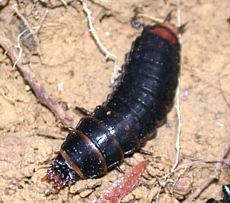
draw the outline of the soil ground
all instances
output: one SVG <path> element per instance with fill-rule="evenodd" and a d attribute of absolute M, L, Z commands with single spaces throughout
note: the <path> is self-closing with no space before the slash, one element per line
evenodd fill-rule
<path fill-rule="evenodd" d="M 161 192 L 159 202 L 182 202 L 205 181 L 208 176 L 215 170 L 216 164 L 200 162 L 194 164 L 185 171 L 186 165 L 194 160 L 218 160 L 229 137 L 230 109 L 230 91 L 229 87 L 230 75 L 230 30 L 227 20 L 230 16 L 230 1 L 222 0 L 205 0 L 190 1 L 180 0 L 180 19 L 182 23 L 189 21 L 187 28 L 181 38 L 182 50 L 180 84 L 180 90 L 181 138 L 180 142 L 181 148 L 179 165 L 185 166 L 181 170 L 174 174 Z M 41 105 L 16 68 L 12 69 L 12 63 L 0 47 L 0 187 L 0 202 L 8 203 L 17 202 L 95 202 L 105 189 L 121 175 L 115 169 L 100 179 L 79 181 L 70 189 L 72 194 L 67 201 L 68 187 L 61 191 L 56 195 L 47 195 L 52 189 L 50 184 L 40 181 L 46 173 L 45 162 L 53 159 L 63 140 L 67 133 L 62 131 L 53 114 L 45 107 Z M 21 0 L 21 6 L 17 9 L 24 15 L 33 30 L 40 28 L 36 34 L 37 44 L 33 43 L 29 50 L 25 43 L 21 42 L 23 60 L 29 62 L 40 81 L 53 98 L 67 103 L 69 107 L 67 112 L 77 124 L 82 115 L 73 112 L 75 106 L 83 107 L 91 111 L 105 100 L 111 89 L 110 79 L 113 72 L 113 60 L 106 61 L 105 57 L 93 39 L 89 30 L 88 21 L 80 3 L 76 1 L 71 5 L 46 8 L 45 1 L 27 1 Z M 102 42 L 109 51 L 118 57 L 118 65 L 122 66 L 125 60 L 125 54 L 130 50 L 132 42 L 142 31 L 131 27 L 130 22 L 137 7 L 142 14 L 163 19 L 171 9 L 176 8 L 176 0 L 154 1 L 133 0 L 103 1 L 95 0 L 86 2 L 94 18 L 94 25 Z M 157 137 L 147 142 L 143 149 L 153 152 L 153 157 L 148 157 L 151 161 L 137 188 L 125 197 L 121 202 L 155 202 L 154 198 L 158 188 L 156 176 L 162 176 L 168 173 L 175 162 L 176 153 L 175 146 L 177 135 L 177 115 L 174 107 L 168 116 L 167 123 L 158 129 Z M 2 0 L 0 4 L 0 36 L 6 36 L 16 45 L 23 26 L 14 11 L 17 2 L 12 0 Z M 230 183 L 230 168 L 223 164 L 219 179 L 211 183 L 199 196 L 194 202 L 203 203 L 211 197 L 221 200 L 221 185 Z M 127 159 L 120 167 L 126 171 L 144 159 L 142 155 L 137 153 Z M 39 136 L 37 131 L 43 131 L 63 134 L 63 139 L 54 139 L 47 136 Z M 186 183 L 181 192 L 177 187 L 171 194 L 172 187 L 179 177 Z M 139 18 L 144 24 L 155 24 L 146 18 Z M 177 12 L 174 12 L 172 20 L 177 25 Z M 60 0 L 51 0 L 52 5 L 61 4 Z"/>

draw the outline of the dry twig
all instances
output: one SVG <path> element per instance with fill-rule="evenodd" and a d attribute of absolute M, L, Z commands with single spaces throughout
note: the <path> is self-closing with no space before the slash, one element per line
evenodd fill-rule
<path fill-rule="evenodd" d="M 197 188 L 195 192 L 190 195 L 184 202 L 185 203 L 190 203 L 196 198 L 197 198 L 204 189 L 209 186 L 212 181 L 217 180 L 218 180 L 219 176 L 221 172 L 222 163 L 225 157 L 226 157 L 230 150 L 230 138 L 229 138 L 223 151 L 219 159 L 217 165 L 216 163 L 216 168 L 214 172 L 210 174 L 210 176 L 205 180 L 201 186 Z"/>
<path fill-rule="evenodd" d="M 22 75 L 23 75 L 24 79 L 30 86 L 34 92 L 39 101 L 54 113 L 55 117 L 65 126 L 70 127 L 74 127 L 73 119 L 69 117 L 63 110 L 61 105 L 57 103 L 54 99 L 49 96 L 44 88 L 38 80 L 34 73 L 32 71 L 28 63 L 26 62 L 22 62 L 22 59 L 20 58 L 18 50 L 16 48 L 9 39 L 5 38 L 7 37 L 0 36 L 0 44 L 2 47 L 7 53 L 13 64 L 17 61 L 17 66 Z"/>
<path fill-rule="evenodd" d="M 96 43 L 102 52 L 104 54 L 105 54 L 106 59 L 112 59 L 114 62 L 114 71 L 111 78 L 111 83 L 114 84 L 117 77 L 120 70 L 120 68 L 117 64 L 117 56 L 109 52 L 105 46 L 102 43 L 100 39 L 97 34 L 97 32 L 93 25 L 93 19 L 91 10 L 89 9 L 88 8 L 84 1 L 80 0 L 79 0 L 82 4 L 83 11 L 87 14 L 87 17 L 89 25 L 90 31 Z"/>
<path fill-rule="evenodd" d="M 177 132 L 176 149 L 176 159 L 175 163 L 171 169 L 171 172 L 173 172 L 177 166 L 179 162 L 180 147 L 181 131 L 181 121 L 180 104 L 180 77 L 178 80 L 178 86 L 176 96 L 176 104 L 175 106 L 177 114 L 178 124 Z M 177 11 L 178 21 L 178 25 L 179 27 L 181 23 L 180 22 L 180 0 L 177 0 Z M 179 38 L 180 40 L 180 35 Z"/>
<path fill-rule="evenodd" d="M 23 22 L 31 34 L 31 36 L 32 34 L 35 41 L 37 45 L 38 43 L 39 45 L 39 40 L 37 36 L 33 34 L 35 34 L 35 30 L 34 32 L 33 30 L 26 18 L 20 13 L 16 5 L 13 7 L 15 12 L 17 15 Z"/>
<path fill-rule="evenodd" d="M 52 138 L 55 139 L 63 139 L 65 136 L 62 135 L 57 133 L 46 131 L 39 131 L 38 130 L 37 135 L 39 135 Z"/>
<path fill-rule="evenodd" d="M 146 18 L 152 20 L 152 21 L 157 23 L 161 23 L 165 20 L 163 20 L 159 18 L 154 17 L 144 14 L 138 14 L 138 17 Z"/>

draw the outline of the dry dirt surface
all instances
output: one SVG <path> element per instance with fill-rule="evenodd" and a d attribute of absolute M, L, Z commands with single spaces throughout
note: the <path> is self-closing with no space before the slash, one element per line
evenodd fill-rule
<path fill-rule="evenodd" d="M 192 1 L 180 0 L 180 17 L 176 10 L 171 21 L 177 25 L 179 18 L 182 24 L 189 21 L 186 31 L 181 36 L 182 49 L 181 54 L 180 92 L 179 97 L 181 124 L 180 154 L 178 165 L 179 169 L 166 180 L 161 182 L 162 177 L 169 173 L 176 160 L 176 151 L 175 147 L 178 131 L 178 116 L 175 108 L 169 113 L 166 124 L 159 128 L 156 138 L 148 141 L 144 148 L 154 154 L 148 157 L 151 161 L 141 179 L 138 186 L 134 191 L 123 198 L 122 202 L 151 202 L 170 203 L 183 202 L 200 187 L 215 170 L 218 161 L 229 138 L 230 108 L 230 29 L 227 20 L 230 16 L 230 1 L 224 0 L 200 0 Z M 91 111 L 105 100 L 108 94 L 112 91 L 111 78 L 114 68 L 114 60 L 107 60 L 92 37 L 88 25 L 88 20 L 79 1 L 66 1 L 67 5 L 57 0 L 36 0 L 32 1 L 24 0 L 1 0 L 0 5 L 0 39 L 6 37 L 16 46 L 21 48 L 21 60 L 29 63 L 33 71 L 48 93 L 59 102 L 67 104 L 68 108 L 66 112 L 77 124 L 82 115 L 74 113 L 75 106 L 83 107 Z M 13 202 L 57 202 L 95 202 L 101 195 L 121 174 L 114 170 L 103 177 L 98 179 L 80 181 L 70 188 L 70 193 L 68 197 L 68 188 L 63 189 L 57 194 L 52 194 L 52 186 L 41 179 L 46 175 L 47 165 L 54 157 L 67 133 L 61 130 L 61 125 L 49 109 L 40 104 L 35 95 L 18 70 L 12 63 L 4 49 L 0 46 L 0 202 L 8 203 Z M 125 60 L 125 54 L 130 50 L 132 42 L 141 33 L 141 29 L 132 28 L 130 21 L 134 15 L 134 10 L 138 8 L 140 13 L 153 17 L 164 19 L 170 10 L 178 8 L 176 0 L 158 0 L 154 1 L 146 0 L 116 0 L 104 1 L 96 0 L 86 1 L 88 8 L 92 11 L 94 26 L 100 39 L 105 47 L 118 58 L 118 65 L 122 66 Z M 229 165 L 222 164 L 219 179 L 211 182 L 193 202 L 204 203 L 211 197 L 221 200 L 221 185 L 230 183 L 230 174 Z M 146 157 L 137 153 L 133 156 L 126 159 L 121 168 L 126 171 L 140 163 Z M 43 132 L 62 135 L 62 138 L 55 138 L 45 135 L 39 135 L 38 132 Z M 146 24 L 155 24 L 151 20 L 145 17 L 140 17 L 139 21 Z M 27 32 L 21 35 L 27 26 L 34 35 L 24 38 Z M 161 184 L 160 197 L 156 196 Z M 229 153 L 224 160 L 229 160 Z"/>

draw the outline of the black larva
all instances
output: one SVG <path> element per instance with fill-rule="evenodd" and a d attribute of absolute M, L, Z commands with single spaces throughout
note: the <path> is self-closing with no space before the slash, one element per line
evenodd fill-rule
<path fill-rule="evenodd" d="M 146 140 L 154 136 L 158 127 L 165 121 L 167 113 L 171 108 L 173 103 L 175 92 L 177 86 L 180 67 L 180 47 L 177 36 L 181 32 L 185 25 L 178 28 L 169 23 L 171 12 L 162 24 L 158 24 L 153 26 L 145 26 L 143 32 L 135 41 L 130 52 L 127 56 L 126 63 L 123 67 L 121 76 L 117 85 L 107 99 L 101 106 L 97 106 L 92 115 L 82 118 L 74 130 L 69 133 L 62 145 L 58 155 L 47 172 L 46 179 L 54 184 L 52 186 L 58 190 L 65 186 L 70 186 L 79 179 L 94 178 L 99 177 L 107 173 L 107 171 L 119 166 L 123 161 L 124 157 L 133 153 L 139 150 Z"/>
<path fill-rule="evenodd" d="M 212 198 L 206 201 L 206 203 L 229 203 L 230 201 L 230 185 L 223 185 L 222 187 L 223 199 L 221 200 L 215 200 Z"/>

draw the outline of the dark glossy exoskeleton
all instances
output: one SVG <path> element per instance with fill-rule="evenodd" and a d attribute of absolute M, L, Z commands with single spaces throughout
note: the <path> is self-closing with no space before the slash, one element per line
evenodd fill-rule
<path fill-rule="evenodd" d="M 51 168 L 48 169 L 45 179 L 53 183 L 53 187 L 58 190 L 65 186 L 69 186 L 80 179 L 92 178 L 96 178 L 105 174 L 110 170 L 117 167 L 122 163 L 125 156 L 130 155 L 139 150 L 144 143 L 155 135 L 157 127 L 163 124 L 166 118 L 167 113 L 172 107 L 180 70 L 180 46 L 177 36 L 181 32 L 185 25 L 178 28 L 169 22 L 171 14 L 170 12 L 163 23 L 152 26 L 145 26 L 141 35 L 134 42 L 131 51 L 127 55 L 126 63 L 122 69 L 122 74 L 118 81 L 117 85 L 107 99 L 101 106 L 97 106 L 91 116 L 87 116 L 82 118 L 74 130 L 69 133 L 62 145 L 59 153 L 57 157 L 53 162 Z"/>
<path fill-rule="evenodd" d="M 230 185 L 223 185 L 222 187 L 223 199 L 221 200 L 216 200 L 212 198 L 207 201 L 206 203 L 230 203 Z"/>

